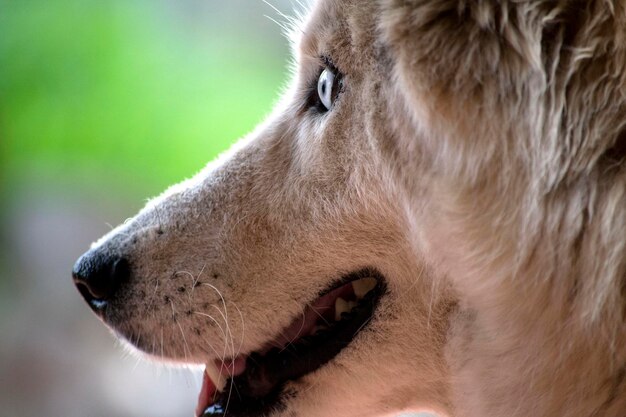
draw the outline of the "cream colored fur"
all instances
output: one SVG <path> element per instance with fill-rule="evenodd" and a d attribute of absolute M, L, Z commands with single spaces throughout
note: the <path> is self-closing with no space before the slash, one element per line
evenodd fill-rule
<path fill-rule="evenodd" d="M 120 306 L 108 317 L 113 328 L 143 350 L 174 361 L 199 363 L 256 349 L 282 329 L 333 279 L 364 266 L 376 267 L 386 276 L 389 291 L 370 325 L 332 363 L 288 386 L 287 408 L 274 416 L 374 416 L 424 409 L 458 417 L 624 417 L 626 413 L 626 167 L 626 1 L 320 0 L 296 34 L 297 70 L 290 88 L 271 118 L 235 147 L 192 179 L 168 190 L 130 221 L 103 238 L 94 246 L 129 258 L 134 272 Z M 307 108 L 306 98 L 319 73 L 322 56 L 329 56 L 345 77 L 345 87 L 331 112 L 320 115 Z"/>

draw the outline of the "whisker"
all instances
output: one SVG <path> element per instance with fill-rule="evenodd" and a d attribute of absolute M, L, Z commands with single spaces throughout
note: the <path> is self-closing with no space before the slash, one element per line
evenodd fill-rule
<path fill-rule="evenodd" d="M 217 325 L 220 330 L 225 341 L 226 341 L 227 337 L 225 332 L 221 325 L 219 323 L 214 317 L 209 314 L 201 312 L 193 312 L 193 314 L 196 314 L 210 319 Z M 221 356 L 217 351 L 211 344 L 210 346 L 217 358 Z"/>
<path fill-rule="evenodd" d="M 262 1 L 275 11 L 277 14 L 291 24 L 294 24 L 296 20 L 295 18 L 286 14 L 281 11 L 275 6 L 271 4 L 268 0 L 262 0 Z M 282 29 L 288 30 L 288 28 L 284 27 L 284 23 L 283 25 L 278 25 L 284 28 Z"/>
<path fill-rule="evenodd" d="M 326 318 L 321 315 L 318 310 L 312 307 L 311 308 L 311 309 L 325 324 L 329 326 L 331 325 Z"/>
<path fill-rule="evenodd" d="M 233 301 L 229 301 L 237 310 L 240 316 L 242 328 L 241 331 L 241 338 L 237 353 L 235 356 L 239 355 L 243 346 L 244 341 L 245 327 L 245 323 L 243 315 L 241 311 L 237 305 Z"/>
<path fill-rule="evenodd" d="M 279 22 L 275 19 L 271 17 L 268 15 L 263 15 L 263 16 L 276 24 L 285 32 L 289 31 L 289 28 L 284 24 Z"/>
<path fill-rule="evenodd" d="M 207 286 L 215 291 L 218 295 L 224 308 L 224 314 L 217 306 L 213 305 L 214 308 L 216 308 L 224 320 L 226 328 L 227 334 L 229 334 L 232 340 L 232 333 L 229 326 L 228 321 L 228 315 L 226 303 L 222 293 L 213 285 L 209 283 L 200 283 L 201 286 Z M 231 340 L 232 350 L 234 354 L 234 341 Z"/>
<path fill-rule="evenodd" d="M 289 340 L 287 344 L 281 350 L 281 352 L 285 350 L 290 346 L 291 346 L 294 341 L 297 340 L 301 333 L 304 327 L 306 320 L 306 316 L 305 309 L 302 309 L 301 314 L 302 319 L 302 323 L 301 326 L 296 335 L 293 339 Z M 288 339 L 282 332 L 281 333 L 285 339 Z M 301 308 L 299 304 L 298 303 L 298 308 Z"/>
<path fill-rule="evenodd" d="M 185 270 L 177 270 L 173 275 L 173 277 L 175 277 L 179 275 L 185 275 L 189 276 L 192 282 L 193 283 L 195 279 L 194 275 L 190 272 Z"/>
<path fill-rule="evenodd" d="M 181 325 L 179 321 L 176 317 L 176 311 L 172 300 L 170 298 L 170 304 L 172 309 L 173 319 L 176 324 L 180 330 L 183 340 L 184 345 L 183 346 L 183 352 L 185 357 L 185 361 L 188 362 L 188 358 L 187 353 L 191 354 L 191 352 L 187 343 L 185 335 Z"/>
<path fill-rule="evenodd" d="M 193 279 L 192 282 L 191 294 L 193 294 L 194 291 L 201 276 L 205 269 L 207 264 L 205 263 L 196 277 L 194 281 Z"/>

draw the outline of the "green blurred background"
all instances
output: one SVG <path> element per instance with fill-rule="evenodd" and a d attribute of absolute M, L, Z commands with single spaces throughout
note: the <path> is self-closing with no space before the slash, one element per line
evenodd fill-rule
<path fill-rule="evenodd" d="M 91 242 L 142 207 L 146 199 L 194 173 L 241 136 L 250 131 L 270 111 L 288 77 L 288 43 L 276 21 L 284 21 L 272 7 L 259 0 L 0 0 L 0 416 L 61 416 L 65 417 L 130 416 L 191 416 L 200 386 L 198 371 L 173 370 L 147 363 L 125 352 L 83 303 L 70 280 L 71 265 Z M 295 7 L 289 0 L 271 0 L 272 5 L 290 15 Z"/>
<path fill-rule="evenodd" d="M 276 13 L 260 0 L 247 1 L 77 0 L 0 0 L 0 100 L 4 187 L 16 188 L 16 178 L 29 180 L 45 177 L 52 182 L 63 182 L 71 187 L 94 188 L 94 181 L 105 187 L 125 188 L 124 192 L 151 194 L 193 172 L 256 124 L 269 109 L 285 79 L 285 57 L 287 41 L 280 36 L 280 27 L 262 15 Z"/>

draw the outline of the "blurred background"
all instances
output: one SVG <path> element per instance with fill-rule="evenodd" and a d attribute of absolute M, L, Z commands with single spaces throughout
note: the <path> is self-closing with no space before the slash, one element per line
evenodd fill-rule
<path fill-rule="evenodd" d="M 259 0 L 0 0 L 0 416 L 8 417 L 45 415 L 64 417 L 191 416 L 200 387 L 198 372 L 166 369 L 130 356 L 88 309 L 71 283 L 70 271 L 74 262 L 90 243 L 142 207 L 147 199 L 195 172 L 259 122 L 271 108 L 287 78 L 289 44 L 276 22 L 283 20 L 271 7 Z M 272 5 L 290 15 L 295 7 L 289 0 L 271 0 Z"/>
<path fill-rule="evenodd" d="M 191 416 L 201 384 L 199 371 L 170 369 L 148 363 L 126 352 L 89 310 L 71 283 L 70 272 L 74 262 L 91 242 L 140 209 L 147 200 L 170 185 L 194 174 L 207 162 L 256 125 L 272 107 L 288 78 L 288 43 L 277 23 L 285 20 L 263 0 L 0 0 L 0 416 L 127 417 Z M 271 0 L 272 5 L 289 16 L 299 7 L 290 0 Z"/>

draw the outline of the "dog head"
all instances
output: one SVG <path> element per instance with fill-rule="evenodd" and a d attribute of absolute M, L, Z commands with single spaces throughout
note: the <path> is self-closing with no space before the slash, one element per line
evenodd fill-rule
<path fill-rule="evenodd" d="M 268 121 L 193 178 L 175 186 L 151 202 L 136 216 L 101 239 L 76 263 L 74 275 L 77 286 L 90 305 L 117 334 L 148 355 L 174 362 L 208 364 L 198 413 L 211 404 L 213 415 L 327 415 L 337 413 L 358 416 L 374 415 L 412 406 L 405 398 L 444 397 L 442 352 L 438 349 L 445 324 L 443 318 L 451 306 L 420 261 L 408 196 L 407 144 L 395 140 L 393 115 L 389 112 L 391 68 L 380 68 L 383 50 L 377 44 L 373 4 L 321 2 L 308 19 L 296 44 L 297 69 L 292 86 Z M 414 382 L 427 374 L 428 386 Z"/>
<path fill-rule="evenodd" d="M 419 408 L 471 415 L 550 415 L 565 409 L 590 380 L 610 380 L 614 368 L 579 364 L 577 358 L 626 364 L 618 327 L 623 324 L 625 215 L 622 129 L 625 118 L 623 9 L 612 2 L 596 2 L 583 9 L 576 2 L 338 1 L 321 0 L 298 32 L 295 51 L 297 67 L 293 82 L 270 119 L 201 172 L 150 202 L 139 214 L 95 243 L 74 267 L 74 281 L 89 304 L 118 335 L 148 355 L 172 362 L 207 364 L 197 414 L 243 416 L 372 416 Z M 593 410 L 601 400 L 586 397 L 579 410 Z M 573 382 L 566 387 L 550 386 L 555 374 Z M 549 385 L 552 397 L 542 396 Z"/>

